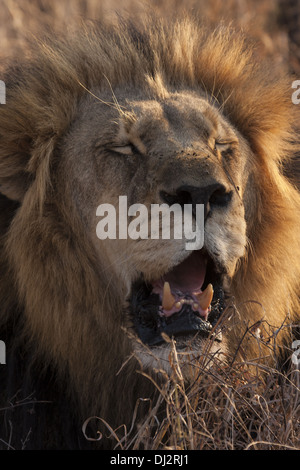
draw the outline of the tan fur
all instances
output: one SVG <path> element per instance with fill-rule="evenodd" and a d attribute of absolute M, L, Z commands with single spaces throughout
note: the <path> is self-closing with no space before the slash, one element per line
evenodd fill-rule
<path fill-rule="evenodd" d="M 32 57 L 7 72 L 7 104 L 0 107 L 0 190 L 10 198 L 22 201 L 4 238 L 4 255 L 8 262 L 17 291 L 10 291 L 24 310 L 24 332 L 36 346 L 36 354 L 51 364 L 61 377 L 68 377 L 70 390 L 79 402 L 83 418 L 96 412 L 116 425 L 129 420 L 136 399 L 142 392 L 141 377 L 135 373 L 137 362 L 131 361 L 116 375 L 125 359 L 133 353 L 132 345 L 124 331 L 124 300 L 141 264 L 149 264 L 149 273 L 164 271 L 168 261 L 164 259 L 165 244 L 160 254 L 150 243 L 146 254 L 118 244 L 95 250 L 95 217 L 91 223 L 84 208 L 93 209 L 101 202 L 110 202 L 126 190 L 127 181 L 109 172 L 107 161 L 103 161 L 103 174 L 111 176 L 112 185 L 101 187 L 102 200 L 98 200 L 101 171 L 93 181 L 80 157 L 99 131 L 99 154 L 103 128 L 118 129 L 119 146 L 126 131 L 143 154 L 146 147 L 140 134 L 142 120 L 151 114 L 159 130 L 171 125 L 160 115 L 162 103 L 176 101 L 174 93 L 180 93 L 178 106 L 185 105 L 185 92 L 191 110 L 194 97 L 210 103 L 206 119 L 219 125 L 220 115 L 240 140 L 243 168 L 236 170 L 243 185 L 243 209 L 236 203 L 235 211 L 225 219 L 229 229 L 237 217 L 243 227 L 245 210 L 245 234 L 232 234 L 232 279 L 232 290 L 240 317 L 234 317 L 235 327 L 229 338 L 229 351 L 233 354 L 246 327 L 263 317 L 269 324 L 280 327 L 288 315 L 292 321 L 299 321 L 300 245 L 299 240 L 300 194 L 282 174 L 282 164 L 293 155 L 295 108 L 291 103 L 290 78 L 275 76 L 274 70 L 255 65 L 251 51 L 240 35 L 224 28 L 209 33 L 188 19 L 169 25 L 149 22 L 144 30 L 133 32 L 132 27 L 88 26 L 64 39 L 43 41 L 32 53 Z M 99 124 L 88 118 L 91 109 L 99 109 Z M 243 345 L 245 354 L 250 358 L 257 354 L 255 347 Z M 157 137 L 149 122 L 147 126 L 148 138 L 153 143 Z M 7 320 L 8 311 L 3 310 L 0 319 L 3 325 Z M 78 132 L 71 126 L 79 120 L 82 126 Z M 162 170 L 153 169 L 153 175 L 160 179 Z M 186 164 L 178 158 L 178 168 L 184 169 Z M 89 197 L 82 189 L 85 183 L 90 189 Z M 218 164 L 214 163 L 212 171 L 219 175 Z M 214 228 L 224 223 L 216 219 Z M 87 137 L 81 140 L 84 131 Z"/>

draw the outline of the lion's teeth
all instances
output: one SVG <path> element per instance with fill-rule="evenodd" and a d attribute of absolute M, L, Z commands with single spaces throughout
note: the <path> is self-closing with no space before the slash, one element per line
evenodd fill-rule
<path fill-rule="evenodd" d="M 198 301 L 201 308 L 204 310 L 208 309 L 208 308 L 210 305 L 213 297 L 213 293 L 214 293 L 212 284 L 208 284 L 207 288 L 201 293 L 196 295 Z"/>
<path fill-rule="evenodd" d="M 170 286 L 168 282 L 165 282 L 164 285 L 163 290 L 162 305 L 163 309 L 167 310 L 171 310 L 175 302 L 175 299 L 171 292 Z"/>

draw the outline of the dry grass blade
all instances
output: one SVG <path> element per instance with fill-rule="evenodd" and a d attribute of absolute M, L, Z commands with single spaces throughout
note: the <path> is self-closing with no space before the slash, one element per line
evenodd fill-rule
<path fill-rule="evenodd" d="M 281 373 L 275 368 L 252 361 L 239 362 L 237 359 L 229 365 L 221 365 L 216 357 L 209 357 L 209 351 L 205 352 L 208 357 L 199 359 L 197 379 L 192 383 L 186 383 L 183 378 L 183 369 L 186 365 L 186 355 L 178 354 L 175 341 L 170 341 L 171 348 L 169 357 L 171 372 L 170 376 L 163 386 L 156 386 L 160 397 L 150 408 L 148 416 L 141 422 L 135 435 L 122 440 L 125 449 L 139 449 L 156 450 L 161 449 L 194 450 L 251 450 L 300 449 L 300 410 L 299 393 L 300 371 L 294 368 Z M 193 358 L 193 368 L 198 367 Z M 149 376 L 149 380 L 155 383 L 155 379 Z M 210 364 L 205 369 L 202 364 Z M 184 356 L 184 366 L 182 361 Z"/>

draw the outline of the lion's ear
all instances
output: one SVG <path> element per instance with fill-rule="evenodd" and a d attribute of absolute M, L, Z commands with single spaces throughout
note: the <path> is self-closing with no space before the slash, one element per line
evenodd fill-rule
<path fill-rule="evenodd" d="M 16 125 L 12 120 L 10 115 L 6 116 L 5 110 L 1 107 L 0 112 L 0 193 L 12 200 L 21 202 L 33 179 L 33 175 L 27 171 L 29 161 L 30 147 L 26 139 L 22 135 L 22 129 L 16 129 Z"/>
<path fill-rule="evenodd" d="M 21 202 L 33 179 L 33 175 L 27 171 L 29 161 L 30 147 L 26 139 L 22 134 L 22 129 L 16 129 L 16 124 L 12 123 L 11 119 L 6 118 L 5 113 L 1 107 L 0 114 L 0 193 L 12 200 Z"/>
<path fill-rule="evenodd" d="M 22 72 L 15 66 L 10 66 L 5 74 L 6 94 L 6 98 L 5 103 L 0 104 L 0 193 L 4 195 L 8 198 L 15 201 L 22 201 L 27 190 L 30 185 L 33 176 L 28 170 L 28 166 L 32 149 L 34 126 L 30 116 L 31 109 L 28 97 L 25 103 L 26 94 L 22 86 Z"/>
<path fill-rule="evenodd" d="M 27 190 L 29 186 L 29 179 L 26 173 L 20 173 L 20 174 L 11 179 L 7 178 L 3 179 L 0 176 L 0 193 L 4 195 L 8 198 L 12 200 L 20 202 L 22 201 Z"/>

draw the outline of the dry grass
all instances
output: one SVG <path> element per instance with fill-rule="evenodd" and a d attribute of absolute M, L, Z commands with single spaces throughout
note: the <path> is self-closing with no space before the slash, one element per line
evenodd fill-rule
<path fill-rule="evenodd" d="M 114 430 L 107 424 L 107 434 L 114 444 L 114 448 L 120 450 L 295 450 L 300 450 L 300 357 L 298 365 L 293 364 L 291 357 L 295 350 L 290 348 L 293 340 L 293 329 L 287 318 L 280 328 L 275 328 L 266 321 L 253 325 L 245 322 L 244 329 L 245 333 L 234 356 L 211 354 L 212 338 L 201 356 L 196 358 L 191 354 L 188 348 L 184 351 L 177 350 L 175 341 L 165 338 L 170 344 L 169 359 L 171 374 L 167 375 L 162 369 L 158 369 L 160 381 L 143 373 L 147 378 L 153 382 L 158 392 L 155 400 L 141 400 L 137 402 L 131 428 L 121 427 Z M 228 328 L 228 318 L 240 317 L 234 302 L 226 308 L 217 325 L 225 336 Z M 244 353 L 244 344 L 255 337 L 261 353 L 256 359 L 248 360 Z M 277 346 L 277 339 L 283 329 L 288 329 L 290 339 L 280 352 Z M 140 423 L 137 418 L 139 407 L 147 405 L 148 411 Z M 282 362 L 282 356 L 286 356 L 286 363 Z M 85 434 L 88 418 L 83 429 Z"/>
<path fill-rule="evenodd" d="M 200 379 L 186 389 L 184 383 L 180 378 L 178 371 L 160 396 L 159 400 L 135 436 L 127 436 L 120 445 L 126 448 L 164 449 L 199 450 L 252 450 L 300 449 L 300 439 L 299 370 L 292 371 L 287 375 L 283 375 L 274 369 L 265 370 L 266 374 L 263 379 L 249 371 L 249 364 L 241 363 L 236 366 L 202 371 L 199 367 Z M 157 415 L 156 411 L 161 401 L 164 405 L 166 417 L 160 419 Z"/>
<path fill-rule="evenodd" d="M 176 349 L 176 342 L 170 341 L 171 348 L 169 358 L 172 373 L 169 377 L 160 369 L 159 376 L 164 378 L 163 384 L 146 375 L 155 385 L 158 391 L 158 395 L 155 401 L 147 400 L 148 412 L 143 420 L 135 427 L 137 413 L 140 406 L 145 407 L 145 400 L 137 401 L 131 429 L 122 426 L 114 430 L 106 423 L 107 431 L 106 436 L 110 438 L 114 444 L 114 449 L 123 450 L 284 450 L 300 450 L 300 369 L 291 362 L 292 349 L 286 348 L 287 363 L 279 365 L 276 358 L 277 352 L 276 340 L 280 329 L 275 329 L 266 323 L 261 327 L 264 331 L 263 344 L 267 346 L 266 363 L 259 358 L 250 362 L 245 357 L 242 361 L 235 359 L 210 354 L 209 347 L 199 359 L 191 358 L 189 371 L 193 379 L 185 382 L 184 375 L 189 367 L 183 358 L 190 354 L 188 350 L 183 357 Z M 101 440 L 101 433 L 91 438 L 86 430 L 91 419 L 87 419 L 83 427 L 84 435 L 90 440 Z M 249 335 L 253 336 L 253 326 L 246 328 L 243 341 L 247 341 Z M 226 334 L 226 317 L 222 329 Z M 290 328 L 289 324 L 283 324 L 281 328 Z M 239 346 L 241 353 L 243 343 Z M 258 342 L 263 341 L 257 337 Z"/>
<path fill-rule="evenodd" d="M 118 449 L 245 449 L 300 449 L 300 382 L 299 371 L 294 366 L 284 373 L 274 368 L 251 363 L 246 361 L 220 366 L 216 357 L 212 367 L 208 368 L 209 354 L 196 365 L 197 377 L 187 386 L 182 377 L 182 368 L 175 344 L 173 342 L 170 360 L 173 373 L 160 390 L 156 402 L 149 403 L 149 412 L 137 431 L 120 429 L 114 433 L 115 445 Z M 81 18 L 97 19 L 105 15 L 113 18 L 115 8 L 137 18 L 147 13 L 149 5 L 137 0 L 61 0 L 0 0 L 0 38 L 2 58 L 20 54 L 26 47 L 26 38 L 48 30 L 57 32 L 68 27 L 72 28 L 78 24 Z M 300 71 L 299 61 L 290 53 L 288 37 L 278 20 L 280 14 L 278 0 L 185 0 L 154 0 L 147 2 L 165 16 L 173 16 L 192 9 L 193 13 L 212 25 L 222 21 L 232 21 L 236 27 L 244 29 L 258 42 L 257 53 L 262 59 L 268 55 L 284 67 Z M 263 375 L 256 372 L 263 369 Z"/>

